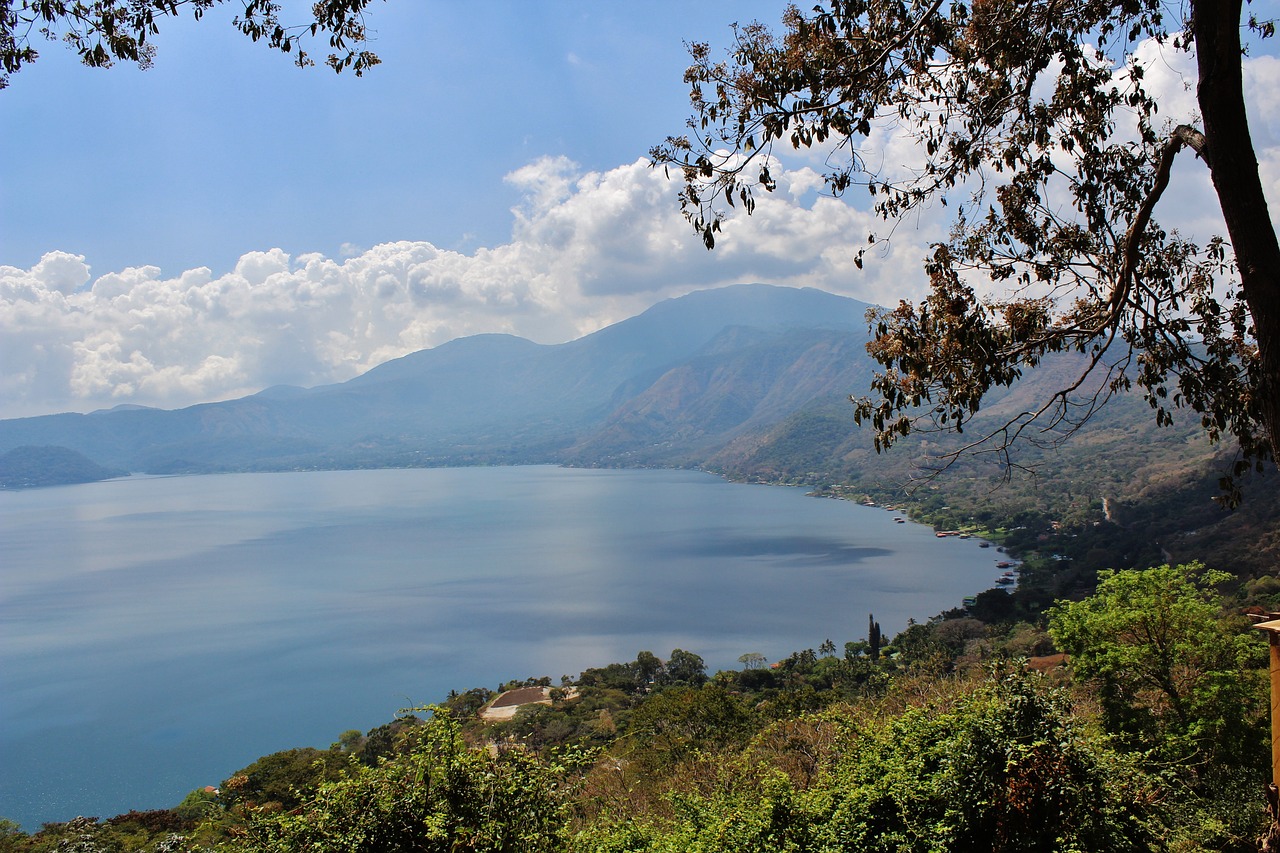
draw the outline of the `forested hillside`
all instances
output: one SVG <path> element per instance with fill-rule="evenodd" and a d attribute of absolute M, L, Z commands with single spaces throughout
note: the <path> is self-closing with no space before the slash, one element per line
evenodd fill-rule
<path fill-rule="evenodd" d="M 1139 399 L 1119 396 L 1081 429 L 1069 435 L 1036 435 L 1008 449 L 1007 456 L 994 453 L 951 455 L 965 437 L 924 433 L 909 436 L 888 452 L 877 454 L 853 422 L 847 401 L 803 408 L 763 434 L 731 443 L 702 465 L 736 479 L 806 484 L 828 495 L 904 506 L 917 518 L 943 529 L 1018 528 L 1011 544 L 1035 561 L 1037 553 L 1068 555 L 1079 570 L 1144 567 L 1170 561 L 1202 560 L 1246 579 L 1272 576 L 1280 559 L 1280 494 L 1273 471 L 1244 476 L 1239 506 L 1227 506 L 1219 479 L 1231 471 L 1235 450 L 1208 443 L 1195 418 L 1176 418 L 1172 427 L 1155 427 L 1149 407 Z M 971 434 L 999 425 L 1000 408 L 976 417 Z M 1033 389 L 1016 389 L 1004 402 L 1011 409 L 1032 398 Z"/>

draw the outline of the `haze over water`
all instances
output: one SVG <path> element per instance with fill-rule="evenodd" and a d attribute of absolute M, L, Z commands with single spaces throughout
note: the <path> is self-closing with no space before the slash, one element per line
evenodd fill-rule
<path fill-rule="evenodd" d="M 993 585 L 993 553 L 972 541 L 938 540 L 927 527 L 895 524 L 891 512 L 808 497 L 799 489 L 733 484 L 703 473 L 518 467 L 363 471 L 142 478 L 0 495 L 0 814 L 34 830 L 41 822 L 175 805 L 191 788 L 217 783 L 263 754 L 296 746 L 328 746 L 346 728 L 365 730 L 388 721 L 402 708 L 442 700 L 449 692 L 534 675 L 569 676 L 650 650 L 664 658 L 677 646 L 703 655 L 710 670 L 736 667 L 739 654 L 758 651 L 772 661 L 830 638 L 838 644 L 864 637 L 871 611 L 889 636 Z"/>

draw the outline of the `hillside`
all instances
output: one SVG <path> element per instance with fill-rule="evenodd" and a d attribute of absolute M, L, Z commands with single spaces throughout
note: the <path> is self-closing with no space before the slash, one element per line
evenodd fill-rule
<path fill-rule="evenodd" d="M 0 454 L 0 488 L 21 488 L 94 482 L 127 475 L 126 471 L 101 466 L 79 453 L 64 447 L 36 446 L 21 446 Z"/>

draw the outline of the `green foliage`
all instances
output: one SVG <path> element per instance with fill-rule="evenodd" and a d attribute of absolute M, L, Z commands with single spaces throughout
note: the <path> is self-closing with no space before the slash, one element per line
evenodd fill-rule
<path fill-rule="evenodd" d="M 699 655 L 677 648 L 672 651 L 670 657 L 658 677 L 662 683 L 698 686 L 706 682 L 707 678 L 705 662 Z"/>
<path fill-rule="evenodd" d="M 21 830 L 21 826 L 12 820 L 0 818 L 0 853 L 16 853 L 21 850 L 29 849 L 28 838 Z"/>
<path fill-rule="evenodd" d="M 1136 747 L 1155 750 L 1162 759 L 1198 764 L 1257 766 L 1265 755 L 1260 737 L 1264 694 L 1259 670 L 1264 660 L 1264 646 L 1239 620 L 1223 618 L 1221 597 L 1215 588 L 1231 576 L 1193 564 L 1101 573 L 1096 594 L 1080 602 L 1062 602 L 1049 613 L 1050 633 L 1061 650 L 1070 654 L 1075 674 L 1098 684 L 1108 729 Z"/>
<path fill-rule="evenodd" d="M 496 694 L 486 688 L 478 687 L 459 693 L 452 690 L 443 705 L 456 719 L 463 720 L 472 718 L 480 711 L 483 706 L 493 699 Z"/>
<path fill-rule="evenodd" d="M 215 791 L 202 788 L 192 790 L 171 812 L 194 825 L 204 819 L 219 813 L 222 809 L 218 795 Z"/>
<path fill-rule="evenodd" d="M 720 772 L 700 786 L 678 788 L 669 795 L 670 812 L 622 822 L 603 822 L 580 833 L 580 849 L 596 851 L 824 851 L 927 851 L 960 850 L 1029 851 L 1119 851 L 1156 849 L 1152 821 L 1157 815 L 1150 779 L 1078 725 L 1063 692 L 1045 688 L 1030 676 L 1013 671 L 1000 673 L 953 704 L 911 709 L 869 725 L 847 709 L 829 711 L 814 720 L 807 735 L 794 729 L 788 737 L 798 749 L 821 759 L 809 782 L 779 770 L 780 761 L 754 763 L 751 751 L 726 759 Z"/>
<path fill-rule="evenodd" d="M 669 767 L 699 751 L 720 750 L 747 737 L 753 731 L 754 715 L 742 701 L 718 685 L 710 684 L 702 687 L 678 686 L 664 690 L 645 701 L 629 718 L 625 751 L 628 756 L 649 768 Z"/>
<path fill-rule="evenodd" d="M 650 651 L 640 651 L 637 656 L 636 660 L 629 663 L 612 663 L 602 668 L 590 668 L 582 672 L 578 681 L 580 685 L 621 691 L 631 693 L 644 693 L 664 672 L 664 664 Z"/>
<path fill-rule="evenodd" d="M 645 687 L 657 681 L 666 671 L 666 665 L 655 655 L 648 651 L 640 651 L 633 665 L 638 684 Z M 680 650 L 675 650 L 672 655 L 673 662 L 676 658 L 676 652 Z"/>
<path fill-rule="evenodd" d="M 561 773 L 519 749 L 491 751 L 469 747 L 462 741 L 460 724 L 442 709 L 436 709 L 432 719 L 410 733 L 414 741 L 411 752 L 373 767 L 353 764 L 342 778 L 322 784 L 314 796 L 294 813 L 259 813 L 251 820 L 248 850 L 258 853 L 338 853 L 395 853 L 399 851 L 548 851 L 562 848 L 564 819 L 562 794 L 557 781 Z"/>
<path fill-rule="evenodd" d="M 337 779 L 349 762 L 349 758 L 338 750 L 324 751 L 308 747 L 277 752 L 264 756 L 221 783 L 221 795 L 223 802 L 230 806 L 242 803 L 254 807 L 269 806 L 280 809 L 296 808 L 321 782 Z"/>
<path fill-rule="evenodd" d="M 0 830 L 0 851 L 7 853 L 54 853 L 132 853 L 137 850 L 146 853 L 182 853 L 190 849 L 187 833 L 195 828 L 193 823 L 168 810 L 133 811 L 102 821 L 94 817 L 78 817 L 66 822 L 45 824 L 39 833 L 29 836 L 19 832 L 14 824 Z"/>
<path fill-rule="evenodd" d="M 532 704 L 521 708 L 510 721 L 487 725 L 475 732 L 475 736 L 501 742 L 509 740 L 531 749 L 538 750 L 570 744 L 591 744 L 603 746 L 613 740 L 620 725 L 624 724 L 631 710 L 639 699 L 636 695 L 613 689 L 596 687 L 581 687 L 573 699 L 553 698 L 552 705 Z"/>
<path fill-rule="evenodd" d="M 909 621 L 908 627 L 894 638 L 890 649 L 894 656 L 894 665 L 906 669 L 915 669 L 930 672 L 944 672 L 953 658 L 947 648 L 936 638 L 933 626 Z"/>
<path fill-rule="evenodd" d="M 666 685 L 679 684 L 700 685 L 707 680 L 705 662 L 698 654 L 676 648 L 665 663 L 650 651 L 640 651 L 635 661 L 626 664 L 614 663 L 604 667 L 587 669 L 581 673 L 578 683 L 585 686 L 606 688 L 636 693 L 645 693 L 654 685 Z"/>
<path fill-rule="evenodd" d="M 550 687 L 552 682 L 550 676 L 531 676 L 524 679 L 513 679 L 499 685 L 499 692 L 515 690 L 525 687 Z"/>
<path fill-rule="evenodd" d="M 831 838 L 842 838 L 848 849 L 879 850 L 985 849 L 1002 850 L 1147 850 L 1150 791 L 1139 775 L 1079 727 L 1062 692 L 1040 687 L 1031 677 L 1009 670 L 949 710 L 913 709 L 875 731 L 863 731 L 853 758 L 836 772 L 849 793 L 835 808 L 831 823 L 823 829 Z"/>
<path fill-rule="evenodd" d="M 402 751 L 405 731 L 421 724 L 421 720 L 411 715 L 404 715 L 391 722 L 371 729 L 365 737 L 358 753 L 359 760 L 366 765 L 374 766 L 384 759 L 392 757 Z M 450 707 L 447 702 L 445 707 Z"/>

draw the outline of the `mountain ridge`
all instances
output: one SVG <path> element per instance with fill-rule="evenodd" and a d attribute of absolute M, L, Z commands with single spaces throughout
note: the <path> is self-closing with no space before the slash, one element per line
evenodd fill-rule
<path fill-rule="evenodd" d="M 696 361 L 704 371 L 717 362 L 734 363 L 735 388 L 703 386 L 703 396 L 720 396 L 721 421 L 694 431 L 713 436 L 739 425 L 725 407 L 747 384 L 742 352 L 766 362 L 782 357 L 778 335 L 842 334 L 860 346 L 865 340 L 865 303 L 817 290 L 757 285 L 737 285 L 664 300 L 641 314 L 564 344 L 544 345 L 511 335 L 489 334 L 461 338 L 384 363 L 347 382 L 306 389 L 279 385 L 242 398 L 172 410 L 131 408 L 0 421 L 0 451 L 36 442 L 68 447 L 104 464 L 155 473 L 340 466 L 360 448 L 379 447 L 391 455 L 414 450 L 440 463 L 465 463 L 487 453 L 536 461 L 582 460 L 582 453 L 563 455 L 574 447 L 602 446 L 593 433 L 644 394 L 651 405 L 662 393 L 661 378 Z M 743 402 L 742 413 L 762 417 L 756 406 Z M 696 412 L 682 417 L 686 426 L 698 418 Z"/>

